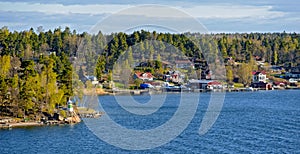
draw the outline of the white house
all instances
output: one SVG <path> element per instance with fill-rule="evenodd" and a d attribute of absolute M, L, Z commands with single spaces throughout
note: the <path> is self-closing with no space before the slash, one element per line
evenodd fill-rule
<path fill-rule="evenodd" d="M 174 71 L 170 73 L 171 77 L 171 81 L 175 83 L 183 83 L 184 81 L 185 75 L 179 71 Z"/>
<path fill-rule="evenodd" d="M 260 83 L 261 82 L 266 83 L 267 77 L 266 78 L 266 73 L 263 71 L 253 71 L 252 74 L 252 79 L 253 83 Z"/>
<path fill-rule="evenodd" d="M 86 78 L 86 80 L 90 80 L 93 85 L 95 85 L 99 84 L 99 82 L 95 76 L 85 76 Z"/>
<path fill-rule="evenodd" d="M 133 77 L 133 79 L 137 79 L 137 78 L 142 80 L 145 81 L 153 81 L 153 75 L 151 73 L 145 72 L 147 73 L 136 72 Z"/>

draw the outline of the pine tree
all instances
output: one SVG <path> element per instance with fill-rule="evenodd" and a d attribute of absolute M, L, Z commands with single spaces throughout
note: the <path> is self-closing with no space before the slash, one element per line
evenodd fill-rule
<path fill-rule="evenodd" d="M 103 74 L 103 73 L 105 70 L 105 57 L 101 55 L 98 57 L 97 63 L 95 69 L 95 73 L 98 80 L 102 80 Z"/>
<path fill-rule="evenodd" d="M 6 55 L 2 56 L 0 56 L 0 74 L 5 78 L 9 75 L 9 71 L 11 66 L 10 62 L 11 60 L 10 56 Z"/>

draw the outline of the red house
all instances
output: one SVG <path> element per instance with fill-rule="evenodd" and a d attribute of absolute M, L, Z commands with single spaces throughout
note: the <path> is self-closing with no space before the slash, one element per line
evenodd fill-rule
<path fill-rule="evenodd" d="M 136 72 L 133 77 L 134 79 L 138 79 L 137 78 L 142 80 L 145 81 L 153 81 L 153 75 L 152 74 L 147 72 L 147 73 Z"/>

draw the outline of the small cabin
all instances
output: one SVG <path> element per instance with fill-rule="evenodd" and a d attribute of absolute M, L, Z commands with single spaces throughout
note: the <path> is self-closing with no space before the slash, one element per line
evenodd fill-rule
<path fill-rule="evenodd" d="M 252 74 L 252 82 L 255 83 L 262 83 L 260 82 L 265 83 L 266 83 L 267 78 L 266 75 L 265 71 L 253 71 Z"/>

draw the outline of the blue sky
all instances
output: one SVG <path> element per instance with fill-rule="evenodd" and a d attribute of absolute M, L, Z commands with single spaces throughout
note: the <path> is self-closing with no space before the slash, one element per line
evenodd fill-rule
<path fill-rule="evenodd" d="M 27 30 L 32 26 L 35 30 L 38 26 L 42 26 L 45 30 L 57 28 L 59 26 L 63 28 L 67 26 L 79 32 L 88 31 L 96 24 L 112 16 L 121 11 L 145 4 L 156 4 L 170 7 L 183 12 L 196 19 L 206 27 L 208 31 L 213 33 L 220 32 L 280 32 L 284 31 L 289 32 L 300 32 L 300 5 L 300 1 L 294 0 L 253 0 L 249 1 L 241 0 L 230 0 L 226 1 L 220 0 L 196 0 L 174 1 L 169 1 L 165 0 L 161 1 L 155 0 L 140 1 L 136 0 L 125 0 L 121 1 L 107 0 L 95 1 L 97 0 L 80 0 L 82 1 L 68 0 L 62 1 L 56 0 L 48 1 L 26 0 L 0 0 L 0 27 L 7 26 L 9 29 L 18 31 L 23 30 Z M 173 14 L 163 13 L 160 14 L 153 12 L 153 16 L 148 20 L 174 18 Z M 136 16 L 144 13 L 142 10 L 126 15 L 137 20 L 146 18 L 135 18 Z M 121 21 L 113 25 L 107 25 L 115 27 L 127 21 Z M 185 20 L 177 20 L 177 25 L 186 26 L 179 23 Z"/>

